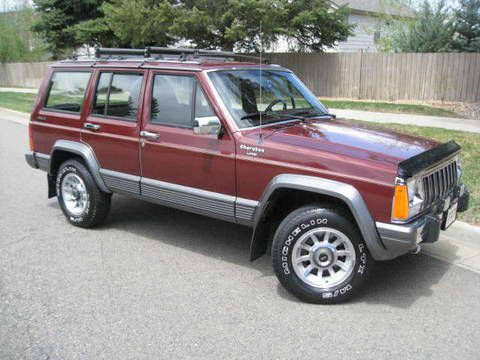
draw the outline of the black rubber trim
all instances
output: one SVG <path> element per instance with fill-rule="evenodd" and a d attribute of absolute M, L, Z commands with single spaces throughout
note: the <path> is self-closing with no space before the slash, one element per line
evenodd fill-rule
<path fill-rule="evenodd" d="M 436 164 L 442 160 L 447 158 L 459 152 L 462 148 L 454 141 L 450 141 L 407 159 L 400 162 L 398 170 L 398 176 L 404 178 L 408 178 L 414 175 L 423 170 L 427 169 Z"/>

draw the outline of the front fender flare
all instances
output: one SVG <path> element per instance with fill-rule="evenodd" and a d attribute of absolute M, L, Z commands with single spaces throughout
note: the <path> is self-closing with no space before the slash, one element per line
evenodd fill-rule
<path fill-rule="evenodd" d="M 348 206 L 357 223 L 358 227 L 373 258 L 377 260 L 384 260 L 389 258 L 387 251 L 380 238 L 374 221 L 361 195 L 356 188 L 348 184 L 328 179 L 303 175 L 289 174 L 282 174 L 273 178 L 266 188 L 262 195 L 254 215 L 253 226 L 254 229 L 251 241 L 250 250 L 250 260 L 252 261 L 263 255 L 266 251 L 267 244 L 267 240 L 264 235 L 259 229 L 259 225 L 272 195 L 277 189 L 293 189 L 315 193 L 338 199 Z"/>

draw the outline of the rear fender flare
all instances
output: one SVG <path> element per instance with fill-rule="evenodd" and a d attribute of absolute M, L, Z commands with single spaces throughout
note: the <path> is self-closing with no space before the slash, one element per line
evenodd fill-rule
<path fill-rule="evenodd" d="M 86 165 L 93 177 L 95 182 L 102 192 L 111 193 L 105 184 L 100 174 L 100 167 L 97 160 L 91 147 L 86 144 L 67 140 L 57 140 L 54 145 L 50 157 L 49 174 L 54 174 L 55 170 L 54 168 L 55 160 L 55 156 L 60 152 L 66 152 L 74 154 L 80 156 L 84 161 Z"/>

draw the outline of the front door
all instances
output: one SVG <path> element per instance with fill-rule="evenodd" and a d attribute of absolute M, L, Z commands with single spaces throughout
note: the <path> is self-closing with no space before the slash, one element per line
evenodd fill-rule
<path fill-rule="evenodd" d="M 197 77 L 193 73 L 169 72 L 151 72 L 147 88 L 144 115 L 141 142 L 141 153 L 142 173 L 141 188 L 142 196 L 163 204 L 227 220 L 234 221 L 235 185 L 235 149 L 233 137 L 225 130 L 220 138 L 215 135 L 194 135 L 193 126 L 196 117 L 217 116 Z"/>
<path fill-rule="evenodd" d="M 90 95 L 91 105 L 90 112 L 83 125 L 82 136 L 82 141 L 88 144 L 92 148 L 101 168 L 100 172 L 108 188 L 118 192 L 140 194 L 140 185 L 139 136 L 141 113 L 141 101 L 144 84 L 144 71 L 120 71 L 108 69 L 102 70 L 95 71 L 95 88 Z"/>

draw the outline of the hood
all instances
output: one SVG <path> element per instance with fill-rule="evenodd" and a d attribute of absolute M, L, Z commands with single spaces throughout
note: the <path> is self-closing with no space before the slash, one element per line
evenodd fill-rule
<path fill-rule="evenodd" d="M 388 130 L 381 130 L 365 123 L 356 122 L 343 119 L 309 119 L 304 123 L 276 125 L 274 124 L 263 129 L 264 138 L 270 142 L 275 142 L 317 150 L 358 158 L 396 165 L 402 161 L 439 145 L 434 141 L 417 137 L 401 134 L 397 132 Z"/>

